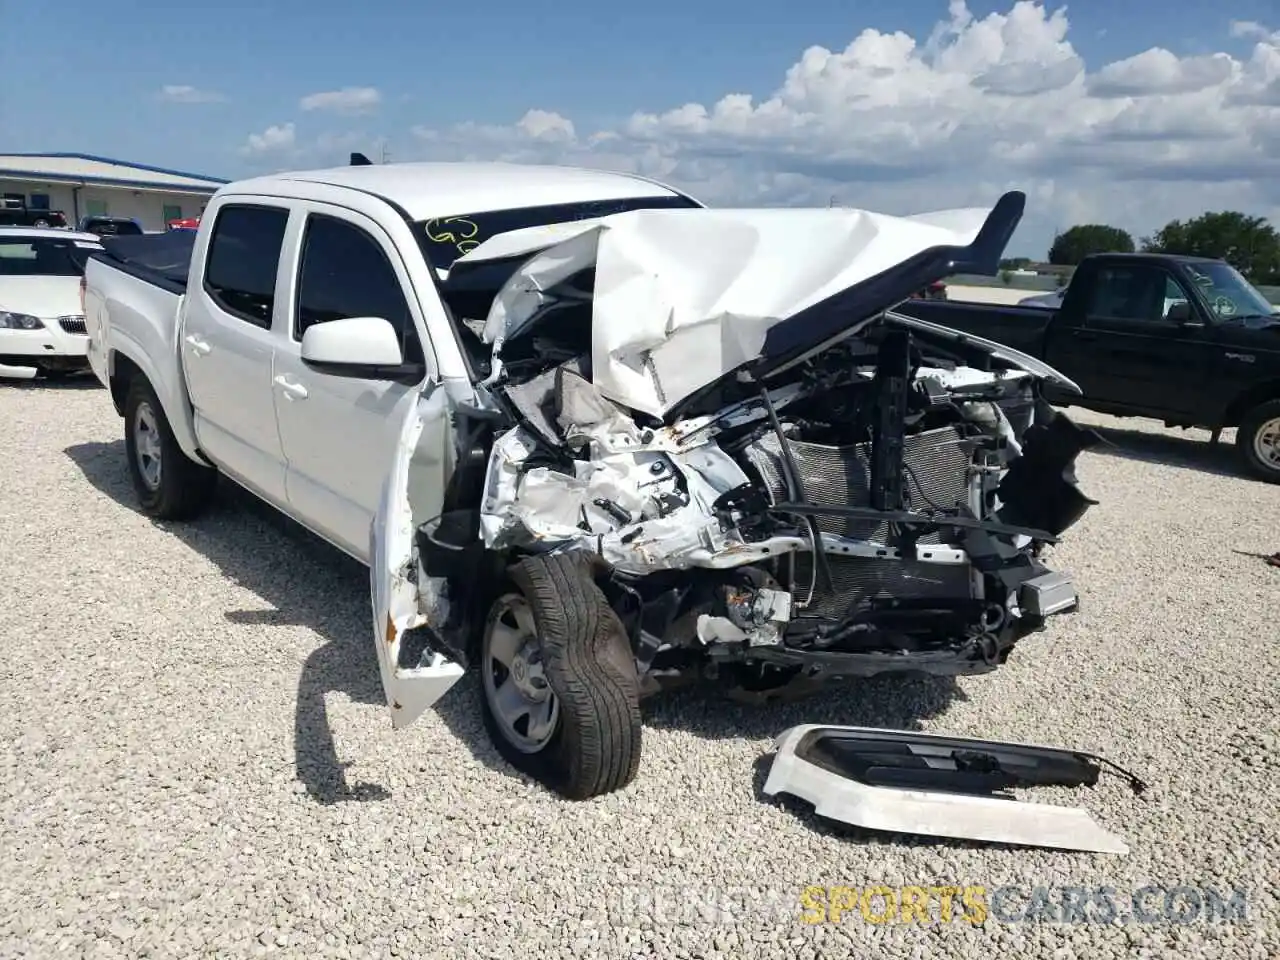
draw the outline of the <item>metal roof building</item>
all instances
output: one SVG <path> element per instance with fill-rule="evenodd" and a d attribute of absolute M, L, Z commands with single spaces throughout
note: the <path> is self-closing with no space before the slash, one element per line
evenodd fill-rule
<path fill-rule="evenodd" d="M 207 197 L 228 181 L 217 178 L 87 154 L 69 153 L 0 153 L 0 192 L 5 199 L 20 200 L 32 209 L 61 210 L 72 224 L 89 215 L 125 216 L 135 219 L 147 230 L 162 230 L 168 220 L 200 215 Z"/>

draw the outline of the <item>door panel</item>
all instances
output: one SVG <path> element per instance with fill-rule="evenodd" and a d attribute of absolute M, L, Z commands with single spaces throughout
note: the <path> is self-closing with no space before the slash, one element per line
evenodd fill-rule
<path fill-rule="evenodd" d="M 1212 333 L 1208 328 L 1181 325 L 1166 318 L 1173 303 L 1192 299 L 1176 278 L 1163 268 L 1147 264 L 1100 267 L 1098 271 L 1093 294 L 1083 326 L 1064 335 L 1060 348 L 1070 352 L 1073 367 L 1081 371 L 1080 385 L 1089 398 L 1162 413 L 1177 413 L 1191 410 L 1208 377 Z"/>
<path fill-rule="evenodd" d="M 291 509 L 317 531 L 368 563 L 370 529 L 404 421 L 417 402 L 422 386 L 335 376 L 311 369 L 301 361 L 301 336 L 308 325 L 351 316 L 379 316 L 390 321 L 402 335 L 402 347 L 408 360 L 423 361 L 420 326 L 404 266 L 393 243 L 372 220 L 355 212 L 308 202 L 299 238 L 298 269 L 291 279 L 289 334 L 278 339 L 275 368 L 277 417 L 286 465 L 286 488 Z"/>
<path fill-rule="evenodd" d="M 194 411 L 195 432 L 201 448 L 228 474 L 268 500 L 283 504 L 285 496 L 283 455 L 276 423 L 272 382 L 275 342 L 271 330 L 282 243 L 289 216 L 287 208 L 236 204 L 220 206 L 206 256 L 203 282 L 188 288 L 181 344 L 183 367 Z"/>

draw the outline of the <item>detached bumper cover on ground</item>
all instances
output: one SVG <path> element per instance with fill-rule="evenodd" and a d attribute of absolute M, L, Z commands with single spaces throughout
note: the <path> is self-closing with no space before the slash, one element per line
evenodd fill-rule
<path fill-rule="evenodd" d="M 1040 746 L 850 726 L 799 725 L 784 732 L 777 741 L 777 752 L 763 792 L 771 797 L 783 792 L 814 804 L 817 815 L 873 830 L 1095 852 L 1125 854 L 1129 850 L 1122 839 L 1099 826 L 1084 809 L 1015 801 L 999 794 L 1017 787 L 1095 785 L 1101 769 L 1095 758 L 1081 753 Z"/>

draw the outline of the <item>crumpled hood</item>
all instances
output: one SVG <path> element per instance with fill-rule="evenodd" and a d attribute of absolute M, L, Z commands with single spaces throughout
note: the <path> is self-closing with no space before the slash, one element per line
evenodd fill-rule
<path fill-rule="evenodd" d="M 483 331 L 499 360 L 504 341 L 519 333 L 554 296 L 551 288 L 593 266 L 592 381 L 605 397 L 634 410 L 662 418 L 684 399 L 750 364 L 759 375 L 822 347 L 929 283 L 955 272 L 993 273 L 1026 202 L 1023 193 L 1008 193 L 993 208 L 952 210 L 902 217 L 848 209 L 660 209 L 631 211 L 584 223 L 521 232 L 520 238 L 498 236 L 461 259 L 468 265 L 544 247 L 513 273 L 495 299 Z"/>
<path fill-rule="evenodd" d="M 44 319 L 80 314 L 79 278 L 74 276 L 0 276 L 0 310 L 27 314 Z"/>

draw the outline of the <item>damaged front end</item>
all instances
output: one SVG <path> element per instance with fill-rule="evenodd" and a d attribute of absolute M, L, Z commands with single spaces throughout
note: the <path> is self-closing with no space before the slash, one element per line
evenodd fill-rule
<path fill-rule="evenodd" d="M 640 672 L 655 679 L 731 671 L 747 690 L 896 671 L 961 674 L 986 672 L 1004 661 L 1019 640 L 1078 603 L 1070 578 L 1047 568 L 1040 555 L 1091 503 L 1070 481 L 1069 464 L 1094 438 L 1036 399 L 1033 378 L 911 363 L 912 337 L 887 327 L 813 363 L 803 378 L 716 413 L 667 426 L 642 426 L 603 398 L 570 363 L 556 368 L 553 379 L 508 388 L 512 403 L 529 415 L 495 442 L 485 483 L 479 526 L 487 548 L 500 552 L 586 551 L 598 555 L 610 570 L 605 589 L 628 624 Z"/>
<path fill-rule="evenodd" d="M 706 282 L 720 300 L 713 311 L 706 289 L 645 288 L 644 278 L 674 275 L 644 258 L 665 254 L 711 211 L 646 211 L 606 219 L 511 267 L 486 316 L 459 318 L 493 347 L 493 363 L 479 387 L 487 410 L 474 421 L 486 460 L 448 515 L 460 530 L 451 547 L 428 537 L 427 551 L 468 550 L 472 561 L 429 581 L 454 594 L 476 593 L 476 552 L 506 563 L 525 556 L 578 550 L 595 556 L 590 568 L 627 631 L 644 692 L 700 677 L 720 678 L 747 696 L 771 696 L 841 678 L 907 671 L 954 675 L 988 672 L 1004 662 L 1021 639 L 1078 604 L 1070 578 L 1047 567 L 1042 553 L 1093 504 L 1075 485 L 1071 464 L 1100 437 L 1076 426 L 1040 398 L 1040 384 L 1062 375 L 1004 348 L 902 322 L 887 310 L 937 274 L 992 271 L 1021 212 L 1021 195 L 1009 195 L 971 229 L 912 225 L 926 238 L 904 254 L 877 249 L 863 222 L 850 230 L 867 262 L 839 267 L 754 315 L 730 303 L 747 261 Z M 484 245 L 459 261 L 455 278 L 483 260 Z M 967 243 L 929 243 L 940 236 L 962 237 Z M 876 223 L 882 239 L 898 227 Z"/>

